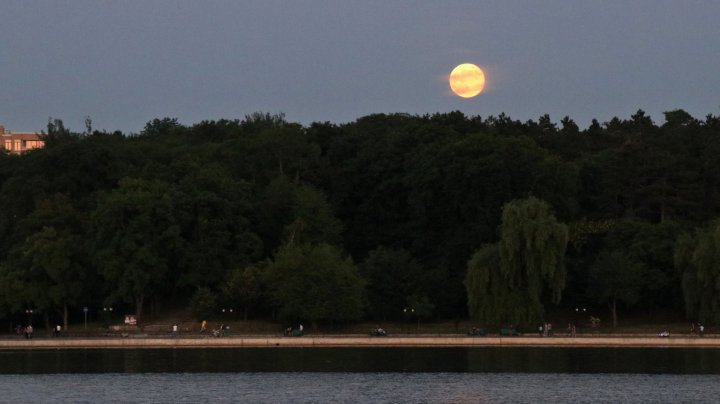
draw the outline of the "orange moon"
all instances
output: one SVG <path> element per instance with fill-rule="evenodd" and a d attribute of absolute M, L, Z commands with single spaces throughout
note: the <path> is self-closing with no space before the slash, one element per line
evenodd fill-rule
<path fill-rule="evenodd" d="M 474 64 L 468 63 L 458 65 L 452 71 L 449 78 L 450 89 L 457 95 L 464 98 L 471 98 L 476 96 L 481 93 L 485 85 L 485 74 L 481 68 Z"/>

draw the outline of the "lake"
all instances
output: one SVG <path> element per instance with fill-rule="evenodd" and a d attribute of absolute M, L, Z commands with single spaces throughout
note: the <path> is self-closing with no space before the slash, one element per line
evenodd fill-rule
<path fill-rule="evenodd" d="M 415 403 L 542 402 L 716 402 L 720 392 L 720 349 L 522 348 L 246 348 L 241 349 L 27 350 L 0 351 L 0 402 L 269 402 L 411 402 Z"/>

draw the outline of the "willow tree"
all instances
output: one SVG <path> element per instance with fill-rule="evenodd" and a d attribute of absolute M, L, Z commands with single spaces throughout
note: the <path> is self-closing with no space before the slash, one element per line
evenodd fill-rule
<path fill-rule="evenodd" d="M 513 304 L 509 303 L 518 297 L 514 290 L 510 289 L 500 270 L 500 257 L 497 244 L 487 244 L 476 251 L 468 263 L 468 269 L 464 283 L 468 294 L 468 307 L 470 315 L 473 319 L 486 323 L 497 324 L 515 318 L 525 318 L 524 306 L 517 301 Z"/>
<path fill-rule="evenodd" d="M 679 236 L 675 249 L 675 265 L 683 274 L 683 280 L 682 284 L 687 314 L 689 318 L 703 322 L 720 323 L 720 221 L 715 221 L 707 228 L 699 231 L 693 236 L 686 234 Z"/>
<path fill-rule="evenodd" d="M 568 231 L 567 226 L 558 222 L 552 213 L 549 204 L 539 199 L 532 197 L 527 199 L 512 201 L 503 206 L 500 242 L 494 245 L 486 245 L 476 252 L 468 263 L 468 270 L 465 282 L 468 298 L 468 306 L 471 316 L 477 321 L 491 323 L 508 322 L 518 324 L 529 324 L 541 319 L 544 315 L 543 294 L 550 291 L 552 302 L 556 303 L 560 301 L 566 278 L 564 258 L 568 240 Z"/>

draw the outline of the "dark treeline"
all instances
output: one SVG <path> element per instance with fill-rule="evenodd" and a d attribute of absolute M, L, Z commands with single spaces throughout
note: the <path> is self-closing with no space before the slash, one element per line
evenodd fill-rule
<path fill-rule="evenodd" d="M 629 118 L 593 123 L 583 131 L 568 117 L 555 124 L 547 115 L 524 123 L 505 116 L 468 117 L 459 112 L 421 116 L 400 114 L 367 116 L 347 124 L 314 123 L 308 127 L 285 121 L 284 116 L 256 113 L 239 120 L 206 121 L 187 127 L 170 118 L 152 120 L 140 134 L 94 132 L 72 133 L 58 119 L 49 122 L 45 148 L 18 155 L 0 154 L 0 320 L 24 321 L 27 308 L 46 322 L 80 320 L 84 306 L 96 313 L 109 306 L 141 317 L 187 307 L 202 318 L 233 307 L 240 317 L 329 324 L 368 320 L 473 318 L 484 324 L 532 324 L 550 313 L 570 313 L 581 306 L 607 317 L 631 315 L 720 323 L 720 116 L 697 119 L 681 110 L 666 112 L 661 126 L 640 111 Z"/>

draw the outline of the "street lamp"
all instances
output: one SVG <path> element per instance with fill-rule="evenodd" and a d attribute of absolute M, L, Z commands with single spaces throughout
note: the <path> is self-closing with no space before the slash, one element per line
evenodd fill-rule
<path fill-rule="evenodd" d="M 224 315 L 227 314 L 228 314 L 231 319 L 234 311 L 234 309 L 230 308 L 222 308 L 221 311 L 223 315 L 223 319 L 227 319 L 228 318 Z"/>
<path fill-rule="evenodd" d="M 414 308 L 410 307 L 407 307 L 403 309 L 403 312 L 406 318 L 406 322 L 409 323 L 410 319 L 415 311 Z M 409 333 L 409 327 L 405 326 L 407 327 L 406 332 L 407 333 Z"/>
<path fill-rule="evenodd" d="M 87 306 L 85 306 L 84 308 L 83 306 L 84 318 L 84 329 L 87 330 L 87 314 L 89 310 Z"/>
<path fill-rule="evenodd" d="M 29 308 L 25 310 L 26 316 L 27 314 L 28 321 L 28 325 L 31 325 L 32 323 L 32 315 L 34 311 L 34 310 Z"/>
<path fill-rule="evenodd" d="M 113 311 L 113 307 L 111 306 L 105 306 L 107 307 L 103 307 L 103 314 L 104 322 L 107 323 L 109 322 L 108 319 L 110 315 L 111 315 Z"/>
<path fill-rule="evenodd" d="M 224 336 L 226 330 L 229 330 L 229 326 L 228 325 L 223 323 L 222 325 L 221 323 L 220 336 Z M 231 315 L 231 317 L 234 310 L 231 308 L 228 309 L 224 308 L 220 311 L 223 313 L 223 318 L 225 319 L 224 313 L 225 314 L 227 313 Z"/>
<path fill-rule="evenodd" d="M 106 334 L 110 332 L 111 324 L 111 319 L 114 308 L 111 306 L 104 306 L 102 309 L 102 319 L 103 323 L 102 325 L 106 333 Z"/>
<path fill-rule="evenodd" d="M 575 310 L 575 314 L 573 322 L 577 327 L 578 325 L 578 320 L 585 317 L 587 311 L 587 307 L 576 307 Z M 582 326 L 582 324 L 579 325 Z"/>

